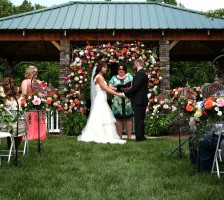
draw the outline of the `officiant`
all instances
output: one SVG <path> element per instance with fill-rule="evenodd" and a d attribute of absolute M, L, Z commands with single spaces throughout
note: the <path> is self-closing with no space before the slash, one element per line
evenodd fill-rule
<path fill-rule="evenodd" d="M 131 139 L 132 129 L 132 121 L 133 113 L 132 106 L 129 98 L 119 98 L 118 96 L 114 96 L 112 100 L 112 111 L 116 119 L 116 125 L 117 131 L 121 139 L 122 138 L 123 122 L 124 122 L 125 127 L 127 135 L 127 139 Z M 109 86 L 112 87 L 116 88 L 117 92 L 121 92 L 119 88 L 123 87 L 127 88 L 131 86 L 131 83 L 133 79 L 133 76 L 129 73 L 127 71 L 127 66 L 122 63 L 117 64 L 117 71 L 116 69 L 117 74 L 113 76 L 109 82 Z"/>

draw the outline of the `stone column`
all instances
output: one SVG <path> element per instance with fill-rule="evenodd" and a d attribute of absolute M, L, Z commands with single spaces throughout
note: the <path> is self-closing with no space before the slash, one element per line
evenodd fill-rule
<path fill-rule="evenodd" d="M 170 50 L 169 41 L 165 40 L 161 40 L 160 42 L 159 40 L 159 55 L 161 71 L 161 75 L 163 78 L 163 80 L 160 86 L 161 87 L 161 91 L 168 90 L 170 90 L 170 78 L 169 80 L 170 74 L 170 61 L 169 52 Z"/>
<path fill-rule="evenodd" d="M 64 82 L 64 77 L 68 76 L 67 75 L 67 70 L 69 66 L 70 58 L 70 41 L 66 40 L 61 40 L 60 43 L 60 66 L 59 83 L 59 89 L 62 90 L 63 90 L 66 85 L 65 80 Z M 61 97 L 63 98 L 62 100 L 65 98 Z"/>
<path fill-rule="evenodd" d="M 63 102 L 65 98 L 64 94 L 63 96 L 63 90 L 66 85 L 66 83 L 63 78 L 67 76 L 67 70 L 69 66 L 70 58 L 70 41 L 66 40 L 61 40 L 60 43 L 60 66 L 59 83 L 59 90 L 62 91 L 62 93 L 60 101 Z M 64 132 L 63 125 L 63 119 L 62 115 L 59 115 L 60 127 L 60 133 L 64 134 L 62 133 Z"/>

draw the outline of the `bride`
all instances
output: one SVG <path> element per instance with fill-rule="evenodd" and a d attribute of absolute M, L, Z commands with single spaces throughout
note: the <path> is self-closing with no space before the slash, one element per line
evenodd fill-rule
<path fill-rule="evenodd" d="M 78 141 L 91 142 L 91 141 L 99 143 L 110 143 L 114 144 L 115 143 L 123 144 L 127 141 L 121 140 L 117 132 L 115 125 L 116 121 L 112 112 L 107 102 L 107 94 L 116 95 L 120 97 L 124 96 L 120 93 L 115 92 L 112 88 L 108 87 L 106 82 L 103 76 L 107 70 L 107 64 L 104 62 L 99 62 L 97 66 L 95 66 L 92 73 L 91 84 L 91 109 L 90 114 L 85 127 L 82 131 L 82 135 L 78 136 Z"/>

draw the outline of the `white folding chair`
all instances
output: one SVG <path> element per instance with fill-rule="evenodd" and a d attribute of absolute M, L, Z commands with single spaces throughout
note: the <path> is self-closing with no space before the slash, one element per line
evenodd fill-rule
<path fill-rule="evenodd" d="M 1 148 L 0 153 L 0 167 L 1 165 L 1 157 L 8 157 L 8 162 L 9 164 L 12 154 L 12 150 L 14 145 L 13 136 L 8 132 L 3 132 L 5 131 L 1 132 L 0 133 L 0 146 L 1 144 L 1 139 L 5 138 L 5 139 L 9 137 L 11 142 L 10 149 L 8 150 L 3 149 L 5 150 L 2 150 Z"/>
<path fill-rule="evenodd" d="M 25 117 L 25 113 L 24 113 L 20 114 L 20 115 L 17 120 L 18 120 L 18 130 L 17 129 L 17 125 L 15 128 L 14 126 L 14 131 L 12 135 L 12 139 L 14 144 L 13 146 L 14 154 L 16 151 L 15 139 L 20 137 L 24 137 L 24 145 L 23 150 L 17 150 L 17 152 L 22 152 L 24 156 L 25 155 L 27 151 L 28 153 L 28 144 L 27 127 Z M 14 120 L 18 114 L 18 111 L 16 110 L 6 110 L 7 113 L 13 116 Z M 16 132 L 18 131 L 18 133 Z"/>
<path fill-rule="evenodd" d="M 219 134 L 218 139 L 217 145 L 216 148 L 214 157 L 213 162 L 211 173 L 211 174 L 216 173 L 217 173 L 218 178 L 220 178 L 220 174 L 223 173 L 224 173 L 224 171 L 220 169 L 221 165 L 223 168 L 222 159 L 222 155 L 221 155 L 223 150 L 221 148 L 220 150 L 221 137 L 223 133 L 223 132 Z"/>

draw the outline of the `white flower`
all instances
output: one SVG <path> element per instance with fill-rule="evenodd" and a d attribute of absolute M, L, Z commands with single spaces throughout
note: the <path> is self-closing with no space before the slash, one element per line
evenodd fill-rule
<path fill-rule="evenodd" d="M 76 63 L 80 62 L 80 58 L 78 57 L 76 57 L 75 61 Z"/>
<path fill-rule="evenodd" d="M 148 93 L 147 96 L 149 98 L 153 95 L 150 93 Z"/>
<path fill-rule="evenodd" d="M 214 107 L 215 111 L 219 111 L 219 107 L 215 107 L 215 109 Z"/>
<path fill-rule="evenodd" d="M 80 52 L 79 53 L 80 56 L 84 55 L 84 52 L 82 51 Z"/>
<path fill-rule="evenodd" d="M 218 116 L 222 116 L 222 111 L 218 111 L 217 114 Z"/>
<path fill-rule="evenodd" d="M 159 80 L 162 80 L 163 79 L 162 76 L 159 76 Z"/>

